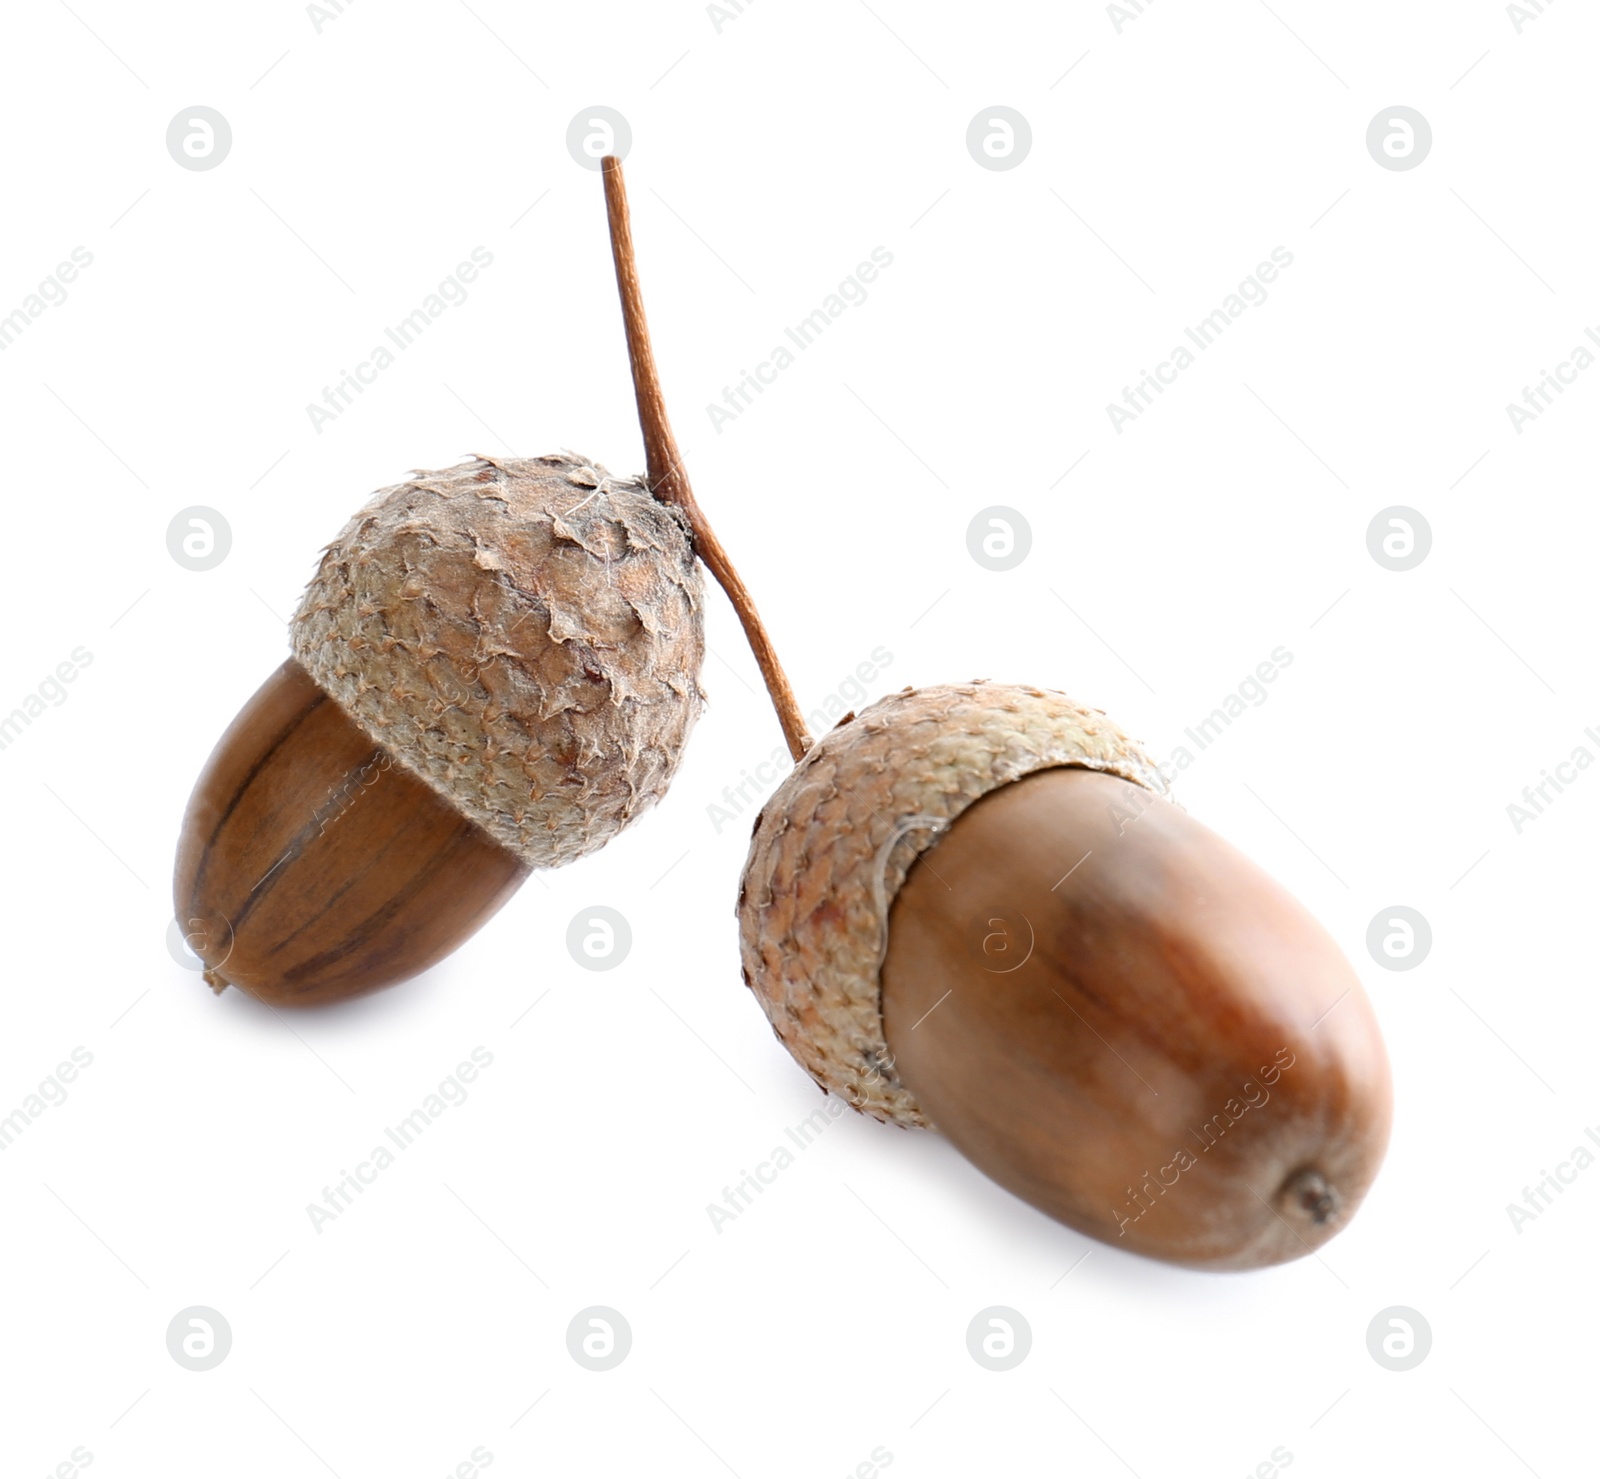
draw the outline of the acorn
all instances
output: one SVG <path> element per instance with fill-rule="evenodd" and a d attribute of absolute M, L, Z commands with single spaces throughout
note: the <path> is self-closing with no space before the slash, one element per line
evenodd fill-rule
<path fill-rule="evenodd" d="M 1376 1175 L 1388 1138 L 1392 1091 L 1383 1040 L 1358 979 L 1332 939 L 1278 883 L 1172 802 L 1161 769 L 1105 715 L 1043 688 L 977 682 L 903 691 L 848 717 L 807 751 L 758 815 L 738 899 L 743 971 L 780 1040 L 819 1085 L 875 1119 L 907 1128 L 934 1126 L 993 1180 L 1061 1223 L 1126 1250 L 1193 1267 L 1242 1270 L 1311 1253 L 1347 1223 Z"/>
<path fill-rule="evenodd" d="M 598 462 L 568 453 L 525 459 L 479 457 L 444 471 L 420 473 L 373 496 L 328 548 L 291 624 L 292 656 L 245 705 L 204 766 L 183 821 L 175 874 L 176 918 L 216 991 L 232 984 L 273 1005 L 326 1003 L 403 980 L 438 962 L 482 925 L 535 868 L 556 868 L 599 849 L 664 795 L 702 705 L 703 593 L 697 555 L 727 588 L 756 647 L 770 646 L 738 579 L 694 499 L 667 420 L 639 291 L 620 165 L 605 163 L 608 216 L 648 467 L 646 479 L 612 477 Z"/>

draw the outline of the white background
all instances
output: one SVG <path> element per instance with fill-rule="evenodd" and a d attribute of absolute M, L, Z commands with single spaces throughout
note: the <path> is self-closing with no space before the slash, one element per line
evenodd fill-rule
<path fill-rule="evenodd" d="M 94 1063 L 0 1155 L 0 1469 L 45 1475 L 81 1445 L 100 1475 L 444 1476 L 481 1446 L 504 1474 L 843 1476 L 884 1448 L 897 1475 L 1243 1476 L 1283 1447 L 1296 1475 L 1575 1474 L 1591 1466 L 1598 1167 L 1517 1232 L 1505 1208 L 1597 1125 L 1592 898 L 1600 771 L 1590 770 L 1518 835 L 1506 808 L 1600 724 L 1593 646 L 1595 367 L 1519 435 L 1504 409 L 1598 324 L 1592 12 L 1560 4 L 1518 29 L 1501 4 L 1156 3 L 1118 28 L 1101 5 L 756 4 L 718 25 L 695 3 L 526 8 L 501 0 L 356 3 L 318 28 L 300 5 L 19 1 L 6 7 L 1 315 L 81 245 L 94 263 L 2 353 L 8 633 L 0 658 L 0 710 L 10 711 L 80 645 L 94 660 L 1 757 L 7 950 L 0 1114 L 12 1112 L 80 1045 Z M 166 951 L 171 857 L 189 787 L 227 720 L 287 651 L 284 625 L 321 547 L 372 489 L 467 454 L 575 449 L 626 472 L 642 463 L 597 177 L 567 153 L 568 121 L 598 103 L 629 118 L 635 228 L 658 355 L 699 496 L 758 596 L 806 708 L 818 707 L 880 645 L 893 655 L 872 691 L 980 676 L 1053 685 L 1108 711 L 1163 757 L 1278 645 L 1294 664 L 1182 779 L 1178 799 L 1289 886 L 1337 936 L 1371 993 L 1393 1056 L 1398 1110 L 1388 1163 L 1355 1224 L 1314 1259 L 1244 1276 L 1183 1272 L 1088 1242 L 997 1190 L 939 1139 L 845 1116 L 720 1234 L 705 1209 L 821 1103 L 739 982 L 732 906 L 752 809 L 716 831 L 707 808 L 781 742 L 726 602 L 709 598 L 708 708 L 669 799 L 600 855 L 531 883 L 478 937 L 424 979 L 321 1014 L 277 1015 L 232 991 L 217 1000 Z M 1120 436 L 1104 409 L 1280 245 L 1295 258 L 1260 304 Z M 894 255 L 867 298 L 720 433 L 704 410 L 879 245 Z M 305 409 L 480 244 L 495 263 L 401 361 L 320 433 Z M 356 1204 L 317 1233 L 305 1209 L 479 1045 L 494 1065 Z M 602 903 L 632 921 L 633 953 L 612 973 L 581 971 L 564 948 L 573 914 Z M 1394 903 L 1422 911 L 1435 943 L 1416 970 L 1381 970 L 1364 946 L 1368 921 Z M 167 522 L 189 504 L 221 510 L 234 532 L 226 562 L 196 574 L 167 555 Z M 595 1374 L 567 1355 L 567 1322 L 591 1304 L 621 1310 L 634 1332 L 628 1360 Z M 993 1374 L 967 1355 L 967 1322 L 990 1304 L 1020 1310 L 1034 1333 L 1027 1361 Z M 191 1304 L 222 1311 L 234 1332 L 226 1362 L 195 1374 L 167 1355 L 167 1322 Z M 213 171 L 181 170 L 164 147 L 169 120 L 198 103 L 230 120 L 233 150 Z M 1369 120 L 1395 103 L 1425 114 L 1435 142 L 1417 170 L 1380 169 L 1364 143 Z M 982 170 L 964 147 L 972 116 L 1001 103 L 1030 120 L 1033 150 L 1017 169 Z M 1426 516 L 1434 548 L 1410 573 L 1381 569 L 1365 545 L 1373 514 L 1399 503 Z M 1434 1333 L 1428 1359 L 1398 1374 L 1368 1356 L 1367 1324 L 1392 1304 L 1421 1311 Z M 1007 574 L 968 557 L 966 525 L 992 503 L 1026 515 L 1033 553 Z"/>

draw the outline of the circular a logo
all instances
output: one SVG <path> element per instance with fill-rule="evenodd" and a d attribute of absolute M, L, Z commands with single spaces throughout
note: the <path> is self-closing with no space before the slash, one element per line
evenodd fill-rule
<path fill-rule="evenodd" d="M 1369 924 L 1366 939 L 1369 953 L 1379 965 L 1390 971 L 1408 971 L 1421 964 L 1430 952 L 1432 941 L 1431 927 L 1425 917 L 1413 907 L 1395 905 L 1379 911 Z"/>
<path fill-rule="evenodd" d="M 966 531 L 966 542 L 969 553 L 976 563 L 990 571 L 1006 571 L 1016 568 L 1028 557 L 1032 541 L 1031 526 L 1022 512 L 1007 506 L 992 506 L 979 511 L 971 520 Z"/>
<path fill-rule="evenodd" d="M 621 912 L 608 906 L 591 906 L 579 911 L 570 922 L 566 936 L 567 949 L 573 960 L 582 968 L 592 971 L 608 971 L 622 964 L 631 950 L 632 937 L 629 923 Z"/>
<path fill-rule="evenodd" d="M 221 1364 L 231 1350 L 231 1327 L 221 1313 L 207 1306 L 194 1306 L 182 1310 L 171 1319 L 166 1334 L 166 1343 L 173 1360 L 190 1371 L 207 1371 Z"/>
<path fill-rule="evenodd" d="M 172 517 L 166 532 L 166 546 L 175 562 L 192 571 L 208 571 L 220 565 L 226 558 L 231 548 L 231 528 L 226 518 L 217 510 L 204 506 L 193 506 L 181 510 Z"/>
<path fill-rule="evenodd" d="M 1031 1351 L 1031 1328 L 1025 1317 L 1018 1311 L 1010 1307 L 994 1306 L 979 1311 L 970 1321 L 966 1334 L 966 1345 L 975 1363 L 991 1371 L 1008 1371 L 1020 1365 Z"/>
<path fill-rule="evenodd" d="M 984 970 L 994 974 L 1009 974 L 1018 970 L 1032 957 L 1036 942 L 1035 931 L 1028 917 L 1015 909 L 994 906 L 977 912 L 969 930 L 974 956 Z"/>
<path fill-rule="evenodd" d="M 572 1319 L 567 1329 L 566 1340 L 569 1353 L 577 1364 L 591 1371 L 607 1371 L 619 1366 L 631 1351 L 631 1326 L 621 1313 L 609 1307 L 595 1306 L 579 1311 Z"/>
<path fill-rule="evenodd" d="M 1425 1360 L 1431 1349 L 1432 1337 L 1430 1324 L 1420 1312 L 1406 1306 L 1393 1306 L 1380 1311 L 1372 1319 L 1365 1334 L 1369 1352 L 1378 1364 L 1393 1372 L 1413 1369 Z"/>
<path fill-rule="evenodd" d="M 207 171 L 223 163 L 231 150 L 232 140 L 231 126 L 223 115 L 212 107 L 196 106 L 182 110 L 174 116 L 167 128 L 166 144 L 169 154 L 178 165 L 190 171 Z"/>
<path fill-rule="evenodd" d="M 581 167 L 599 172 L 604 157 L 609 154 L 625 160 L 630 150 L 632 138 L 630 125 L 624 115 L 615 109 L 603 105 L 582 109 L 568 124 L 566 139 L 569 154 Z"/>
<path fill-rule="evenodd" d="M 1393 171 L 1408 171 L 1422 164 L 1431 151 L 1432 131 L 1427 119 L 1415 109 L 1404 106 L 1395 106 L 1379 111 L 1368 125 L 1366 141 L 1369 154 L 1381 167 Z"/>
<path fill-rule="evenodd" d="M 1031 150 L 1032 140 L 1031 128 L 1026 118 L 1014 108 L 998 105 L 980 110 L 969 123 L 966 134 L 966 143 L 969 154 L 980 167 L 995 171 L 1005 171 L 1015 168 L 1025 160 Z"/>
<path fill-rule="evenodd" d="M 189 916 L 169 922 L 166 933 L 166 943 L 170 955 L 184 969 L 200 973 L 210 965 L 217 968 L 223 965 L 231 954 L 234 942 L 231 923 L 222 915 L 209 916 Z"/>
<path fill-rule="evenodd" d="M 1377 513 L 1369 524 L 1366 535 L 1367 546 L 1372 557 L 1380 566 L 1392 571 L 1408 571 L 1420 565 L 1430 552 L 1432 539 L 1431 528 L 1424 516 L 1415 509 L 1405 506 L 1392 506 Z"/>

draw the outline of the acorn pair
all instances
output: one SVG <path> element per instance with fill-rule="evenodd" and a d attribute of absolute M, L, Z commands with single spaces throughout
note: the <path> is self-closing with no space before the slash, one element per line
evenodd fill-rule
<path fill-rule="evenodd" d="M 607 159 L 603 178 L 649 475 L 626 480 L 577 455 L 476 460 L 378 492 L 330 545 L 291 625 L 292 656 L 250 700 L 214 750 L 189 803 L 176 864 L 176 916 L 217 991 L 230 983 L 275 1006 L 330 1002 L 402 980 L 439 961 L 493 915 L 533 868 L 558 867 L 599 848 L 665 793 L 702 705 L 703 563 L 726 589 L 744 625 L 797 763 L 758 817 L 737 904 L 744 974 L 783 1043 L 820 1086 L 884 1122 L 939 1128 L 988 1175 L 1052 1217 L 1128 1250 L 1207 1268 L 1255 1267 L 1308 1253 L 1347 1221 L 1376 1173 L 1387 1138 L 1391 1095 L 1383 1043 L 1360 985 L 1331 938 L 1266 875 L 1167 800 L 1161 771 L 1114 723 L 1050 690 L 985 682 L 902 691 L 812 741 L 753 604 L 692 496 L 667 420 L 644 319 L 619 162 Z"/>

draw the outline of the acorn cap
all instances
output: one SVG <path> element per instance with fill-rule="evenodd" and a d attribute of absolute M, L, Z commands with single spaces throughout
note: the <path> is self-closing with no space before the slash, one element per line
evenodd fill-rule
<path fill-rule="evenodd" d="M 930 1123 L 895 1072 L 882 1021 L 879 970 L 887 948 L 889 910 L 911 866 L 968 806 L 989 792 L 1043 768 L 1078 767 L 1110 772 L 1165 797 L 1167 782 L 1140 746 L 1105 716 L 1050 690 L 981 681 L 903 691 L 878 701 L 816 742 L 765 805 L 756 821 L 738 901 L 743 971 L 780 1040 L 817 1083 L 875 1118 L 909 1127 Z"/>
<path fill-rule="evenodd" d="M 380 491 L 354 516 L 326 552 L 290 626 L 293 654 L 312 677 L 371 738 L 489 834 L 534 867 L 556 867 L 596 850 L 664 794 L 704 699 L 697 680 L 703 659 L 702 585 L 686 519 L 636 480 L 613 478 L 598 464 L 565 454 L 529 459 L 478 458 Z"/>

